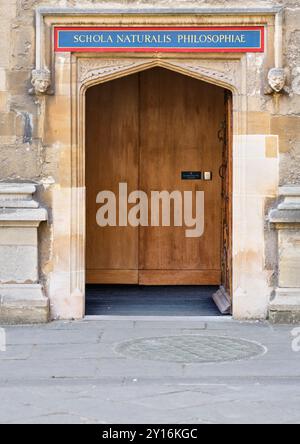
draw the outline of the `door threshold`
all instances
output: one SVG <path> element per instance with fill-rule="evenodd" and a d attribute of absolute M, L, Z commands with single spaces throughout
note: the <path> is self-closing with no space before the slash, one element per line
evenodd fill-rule
<path fill-rule="evenodd" d="M 157 321 L 177 321 L 198 322 L 202 322 L 217 321 L 221 322 L 226 321 L 233 321 L 233 317 L 229 315 L 221 316 L 133 316 L 111 315 L 86 315 L 83 320 L 86 321 Z"/>

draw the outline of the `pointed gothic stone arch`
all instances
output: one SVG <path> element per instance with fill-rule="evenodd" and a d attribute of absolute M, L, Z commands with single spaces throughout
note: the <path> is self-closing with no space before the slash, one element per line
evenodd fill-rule
<path fill-rule="evenodd" d="M 82 58 L 78 57 L 77 70 L 77 111 L 76 115 L 78 128 L 76 148 L 72 151 L 76 154 L 75 170 L 72 176 L 76 182 L 72 186 L 72 214 L 72 218 L 74 230 L 71 235 L 73 264 L 77 267 L 71 274 L 71 294 L 82 299 L 82 313 L 84 309 L 85 277 L 85 236 L 84 232 L 85 220 L 85 202 L 84 198 L 85 176 L 85 95 L 87 90 L 96 85 L 156 67 L 160 67 L 230 90 L 236 98 L 239 98 L 238 89 L 239 76 L 237 74 L 238 64 L 236 60 L 227 64 L 222 60 L 207 61 L 209 60 L 169 59 L 165 60 L 154 58 L 106 59 L 94 57 Z"/>

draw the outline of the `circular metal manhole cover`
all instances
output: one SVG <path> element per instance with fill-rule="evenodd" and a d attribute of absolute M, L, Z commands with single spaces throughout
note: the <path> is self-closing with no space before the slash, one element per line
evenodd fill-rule
<path fill-rule="evenodd" d="M 155 337 L 132 340 L 121 343 L 116 347 L 116 352 L 126 357 L 139 359 L 165 361 L 183 363 L 205 363 L 231 361 L 253 358 L 266 352 L 266 348 L 261 344 L 242 339 L 238 339 L 229 337 L 192 335 L 185 335 L 181 336 Z"/>

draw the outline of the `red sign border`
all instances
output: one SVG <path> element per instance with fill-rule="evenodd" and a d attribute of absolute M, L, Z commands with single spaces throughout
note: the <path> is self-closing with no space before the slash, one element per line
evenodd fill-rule
<path fill-rule="evenodd" d="M 133 52 L 150 52 L 155 53 L 159 52 L 166 53 L 233 53 L 242 53 L 251 52 L 262 53 L 265 49 L 265 26 L 224 26 L 198 27 L 161 27 L 163 26 L 147 27 L 98 27 L 88 26 L 90 27 L 70 26 L 65 27 L 61 26 L 54 26 L 54 48 L 55 52 L 112 52 L 120 52 L 124 53 Z M 144 30 L 152 31 L 160 30 L 169 31 L 195 31 L 203 30 L 207 31 L 222 30 L 228 31 L 251 30 L 259 30 L 261 33 L 261 44 L 260 48 L 255 48 L 251 47 L 247 48 L 171 48 L 107 48 L 60 48 L 58 45 L 58 33 L 61 31 L 72 31 L 70 30 L 99 31 L 119 31 L 123 30 L 128 31 Z"/>

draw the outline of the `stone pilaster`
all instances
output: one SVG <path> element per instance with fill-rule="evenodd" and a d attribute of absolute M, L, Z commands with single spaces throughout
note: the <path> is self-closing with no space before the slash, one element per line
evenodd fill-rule
<path fill-rule="evenodd" d="M 39 283 L 38 262 L 38 228 L 41 222 L 47 220 L 47 212 L 32 198 L 36 190 L 36 185 L 29 183 L 0 183 L 0 323 L 30 323 L 47 322 L 49 310 L 48 299 L 44 296 L 42 287 Z"/>
<path fill-rule="evenodd" d="M 283 199 L 276 208 L 270 212 L 269 219 L 278 232 L 278 286 L 275 292 L 275 296 L 270 304 L 269 315 L 271 322 L 282 322 L 291 323 L 300 321 L 300 186 L 285 186 L 280 189 L 280 195 Z"/>

